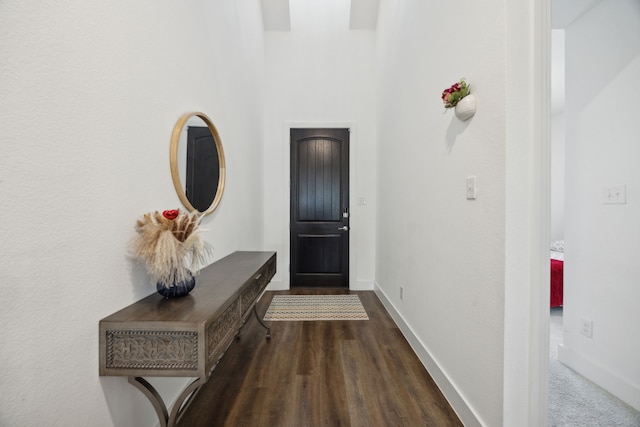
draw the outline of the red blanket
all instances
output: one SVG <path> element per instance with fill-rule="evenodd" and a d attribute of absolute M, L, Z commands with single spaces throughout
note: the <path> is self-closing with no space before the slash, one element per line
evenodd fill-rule
<path fill-rule="evenodd" d="M 551 259 L 550 297 L 550 306 L 554 307 L 563 306 L 563 261 Z"/>

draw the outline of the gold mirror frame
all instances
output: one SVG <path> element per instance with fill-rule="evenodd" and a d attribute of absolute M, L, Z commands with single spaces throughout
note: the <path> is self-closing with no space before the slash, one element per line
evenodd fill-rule
<path fill-rule="evenodd" d="M 190 212 L 197 211 L 187 197 L 183 184 L 180 179 L 178 160 L 178 154 L 182 130 L 189 119 L 196 116 L 202 119 L 212 134 L 218 154 L 219 162 L 219 177 L 217 190 L 213 200 L 210 206 L 206 210 L 201 212 L 204 215 L 208 215 L 216 209 L 220 202 L 224 191 L 226 175 L 225 157 L 220 137 L 214 124 L 204 113 L 198 112 L 190 112 L 181 116 L 174 127 L 171 139 L 170 152 L 170 165 L 172 178 L 175 189 L 179 198 L 183 204 Z"/>

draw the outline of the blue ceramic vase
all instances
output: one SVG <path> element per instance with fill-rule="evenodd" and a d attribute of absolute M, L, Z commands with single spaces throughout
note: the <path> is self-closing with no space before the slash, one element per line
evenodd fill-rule
<path fill-rule="evenodd" d="M 157 283 L 157 292 L 166 298 L 172 298 L 185 296 L 191 292 L 194 289 L 196 281 L 194 276 L 189 271 L 189 277 L 184 281 L 176 283 L 168 287 L 161 283 Z"/>

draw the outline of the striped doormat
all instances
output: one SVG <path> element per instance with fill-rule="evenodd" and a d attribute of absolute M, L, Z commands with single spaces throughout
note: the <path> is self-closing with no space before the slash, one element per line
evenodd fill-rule
<path fill-rule="evenodd" d="M 360 300 L 358 295 L 351 294 L 347 295 L 275 295 L 264 317 L 264 321 L 310 321 L 333 320 L 368 320 L 368 316 Z"/>

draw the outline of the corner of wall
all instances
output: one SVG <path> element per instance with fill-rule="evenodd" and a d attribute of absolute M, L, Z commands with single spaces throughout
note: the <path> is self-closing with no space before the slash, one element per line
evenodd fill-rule
<path fill-rule="evenodd" d="M 289 290 L 289 287 L 281 280 L 272 280 L 269 284 L 266 289 L 268 291 L 272 291 Z"/>
<path fill-rule="evenodd" d="M 615 374 L 606 367 L 594 361 L 584 354 L 567 347 L 561 344 L 558 348 L 558 360 L 567 366 L 598 385 L 636 409 L 640 411 L 640 388 L 626 379 Z"/>
<path fill-rule="evenodd" d="M 374 282 L 370 280 L 357 280 L 354 284 L 353 281 L 350 285 L 350 290 L 357 291 L 369 291 L 374 290 Z"/>

